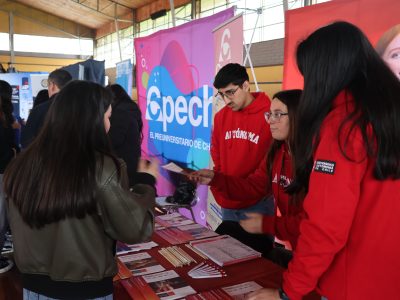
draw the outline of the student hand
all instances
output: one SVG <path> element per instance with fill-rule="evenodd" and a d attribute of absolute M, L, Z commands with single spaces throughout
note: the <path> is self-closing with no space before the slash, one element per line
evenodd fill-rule
<path fill-rule="evenodd" d="M 258 290 L 249 294 L 246 298 L 248 300 L 280 300 L 279 291 L 276 289 L 265 288 Z"/>
<path fill-rule="evenodd" d="M 153 176 L 157 179 L 159 172 L 159 164 L 157 159 L 154 158 L 150 160 L 150 161 L 142 159 L 139 160 L 138 168 L 138 172 L 147 173 Z"/>
<path fill-rule="evenodd" d="M 195 171 L 188 174 L 187 175 L 187 176 L 190 180 L 200 184 L 207 185 L 210 183 L 214 176 L 214 172 L 213 170 L 205 169 L 200 169 L 202 170 Z"/>
<path fill-rule="evenodd" d="M 245 214 L 247 218 L 243 220 L 240 221 L 240 225 L 241 225 L 243 229 L 250 233 L 257 234 L 263 233 L 262 232 L 262 227 L 263 215 L 259 213 L 245 213 Z"/>

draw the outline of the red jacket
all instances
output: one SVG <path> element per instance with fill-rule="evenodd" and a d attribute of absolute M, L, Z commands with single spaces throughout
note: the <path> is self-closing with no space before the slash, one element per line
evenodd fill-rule
<path fill-rule="evenodd" d="M 214 124 L 212 135 L 211 155 L 214 163 L 214 171 L 227 175 L 244 177 L 249 175 L 258 167 L 261 160 L 263 159 L 272 139 L 269 127 L 264 117 L 264 113 L 269 111 L 270 104 L 270 100 L 265 93 L 253 93 L 255 98 L 252 103 L 240 111 L 234 112 L 228 107 L 225 107 L 215 115 Z M 223 208 L 238 209 L 244 208 L 252 205 L 258 202 L 260 198 L 251 200 L 244 202 L 237 199 L 224 196 L 216 189 L 212 187 L 211 190 L 217 203 Z"/>
<path fill-rule="evenodd" d="M 366 157 L 366 150 L 359 130 L 353 130 L 346 146 L 346 152 L 353 160 L 346 159 L 340 149 L 338 141 L 339 126 L 352 109 L 353 103 L 349 96 L 342 92 L 335 101 L 332 110 L 322 123 L 319 140 L 314 157 L 314 166 L 310 176 L 309 191 L 303 204 L 308 217 L 301 222 L 300 235 L 294 257 L 284 275 L 283 288 L 291 300 L 296 300 L 316 288 L 324 296 L 331 300 L 399 299 L 400 257 L 398 253 L 400 246 L 400 218 L 400 180 L 389 180 L 379 181 L 374 178 L 373 173 L 375 159 Z M 341 138 L 346 135 L 342 132 L 348 131 L 349 125 L 341 129 Z"/>
<path fill-rule="evenodd" d="M 275 235 L 280 239 L 290 241 L 293 248 L 296 247 L 297 241 L 299 234 L 299 225 L 304 215 L 301 203 L 296 205 L 290 202 L 290 196 L 284 192 L 284 188 L 292 181 L 292 177 L 291 158 L 284 143 L 275 155 L 272 167 L 272 179 L 268 178 L 266 167 L 266 158 L 264 158 L 258 168 L 247 177 L 229 176 L 216 172 L 213 179 L 209 184 L 216 189 L 223 195 L 229 199 L 233 194 L 237 200 L 251 202 L 258 199 L 270 193 L 269 187 L 270 187 L 269 181 L 272 180 L 272 190 L 275 201 L 275 205 L 279 208 L 282 216 L 263 216 L 263 233 Z"/>

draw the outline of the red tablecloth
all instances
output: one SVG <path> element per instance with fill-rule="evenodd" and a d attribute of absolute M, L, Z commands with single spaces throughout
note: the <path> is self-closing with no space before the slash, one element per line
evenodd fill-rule
<path fill-rule="evenodd" d="M 170 246 L 166 241 L 154 234 L 152 239 L 160 246 L 146 251 L 153 257 L 156 258 L 165 269 L 170 270 L 174 270 L 195 290 L 199 292 L 225 286 L 232 285 L 248 281 L 255 281 L 265 287 L 278 288 L 281 284 L 283 269 L 270 261 L 263 258 L 256 259 L 228 266 L 222 268 L 227 272 L 227 277 L 204 279 L 193 279 L 187 274 L 189 270 L 193 268 L 196 264 L 177 268 L 173 267 L 163 256 L 158 253 L 159 248 Z M 121 284 L 118 281 L 114 283 L 114 300 L 129 300 L 131 299 Z M 182 245 L 180 246 L 199 263 L 205 261 L 195 253 Z M 321 298 L 314 294 L 306 298 L 310 300 L 318 300 Z"/>

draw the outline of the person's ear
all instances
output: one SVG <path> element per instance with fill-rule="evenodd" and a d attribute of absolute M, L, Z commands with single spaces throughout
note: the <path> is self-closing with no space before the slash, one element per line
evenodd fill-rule
<path fill-rule="evenodd" d="M 246 80 L 242 85 L 242 89 L 245 91 L 250 91 L 250 85 L 249 81 Z"/>

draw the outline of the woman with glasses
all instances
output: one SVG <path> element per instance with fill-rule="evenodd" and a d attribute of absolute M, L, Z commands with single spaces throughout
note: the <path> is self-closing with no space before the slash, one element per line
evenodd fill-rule
<path fill-rule="evenodd" d="M 283 291 L 264 289 L 256 292 L 247 299 L 300 299 L 314 289 L 329 300 L 358 299 L 399 299 L 400 258 L 399 254 L 400 242 L 400 192 L 400 82 L 376 52 L 360 29 L 347 22 L 335 22 L 317 30 L 298 45 L 297 52 L 297 64 L 304 78 L 304 89 L 298 110 L 294 147 L 295 179 L 289 187 L 291 193 L 305 194 L 304 207 L 307 218 L 303 219 L 295 252 L 287 270 L 284 274 Z"/>
<path fill-rule="evenodd" d="M 297 108 L 301 94 L 301 90 L 287 90 L 279 92 L 274 95 L 270 105 L 270 112 L 265 112 L 265 118 L 270 126 L 273 141 L 267 156 L 255 171 L 246 177 L 225 175 L 219 172 L 205 169 L 190 173 L 189 178 L 201 184 L 209 185 L 227 197 L 233 198 L 239 201 L 250 201 L 272 193 L 275 199 L 275 215 L 269 216 L 258 213 L 246 213 L 247 218 L 240 221 L 241 226 L 249 233 L 258 234 L 262 233 L 277 236 L 279 239 L 289 241 L 292 247 L 296 248 L 300 222 L 303 217 L 302 203 L 297 199 L 290 197 L 285 190 L 292 180 L 291 153 L 289 143 L 294 131 L 295 117 Z M 275 249 L 263 255 L 285 267 L 291 258 L 290 252 L 279 249 Z M 279 208 L 280 215 L 276 214 Z"/>

